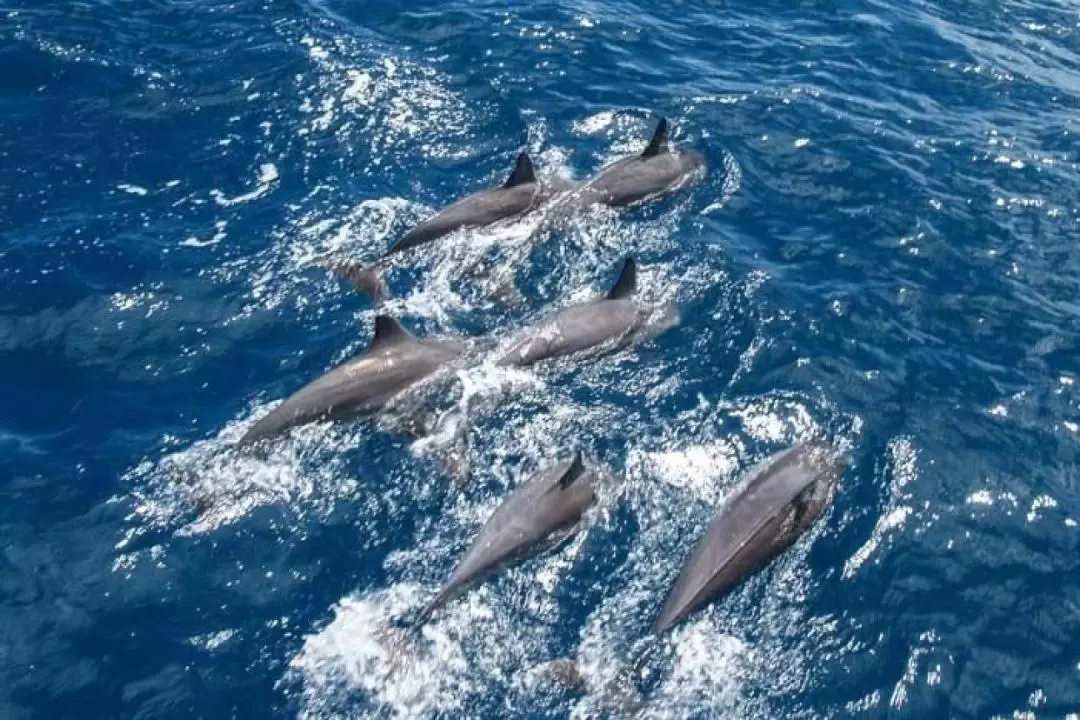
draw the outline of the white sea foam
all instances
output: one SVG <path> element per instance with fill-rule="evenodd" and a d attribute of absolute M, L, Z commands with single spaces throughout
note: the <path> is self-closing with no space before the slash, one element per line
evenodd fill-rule
<path fill-rule="evenodd" d="M 271 163 L 263 163 L 259 168 L 256 187 L 250 191 L 230 198 L 222 191 L 218 189 L 211 190 L 210 194 L 218 205 L 225 207 L 246 203 L 261 198 L 270 192 L 274 184 L 280 176 L 276 166 Z"/>

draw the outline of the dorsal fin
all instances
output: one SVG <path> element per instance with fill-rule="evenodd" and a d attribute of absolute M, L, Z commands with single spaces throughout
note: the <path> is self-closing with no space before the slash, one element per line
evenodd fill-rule
<path fill-rule="evenodd" d="M 522 152 L 518 156 L 514 170 L 504 184 L 503 188 L 511 188 L 523 184 L 536 182 L 536 178 L 534 168 L 531 159 L 527 153 Z"/>
<path fill-rule="evenodd" d="M 666 118 L 661 118 L 648 145 L 642 154 L 642 157 L 652 157 L 664 152 L 668 151 L 667 135 L 668 125 Z"/>
<path fill-rule="evenodd" d="M 559 479 L 558 484 L 561 489 L 567 488 L 584 473 L 585 469 L 582 458 L 582 454 L 579 450 L 575 455 L 568 468 Z"/>
<path fill-rule="evenodd" d="M 637 267 L 636 262 L 633 256 L 627 256 L 621 272 L 617 280 L 607 295 L 608 299 L 616 299 L 628 297 L 634 293 L 636 289 L 636 273 Z"/>
<path fill-rule="evenodd" d="M 370 345 L 370 349 L 379 349 L 410 340 L 415 340 L 415 336 L 398 321 L 389 315 L 379 315 L 375 318 L 374 331 L 374 337 Z"/>

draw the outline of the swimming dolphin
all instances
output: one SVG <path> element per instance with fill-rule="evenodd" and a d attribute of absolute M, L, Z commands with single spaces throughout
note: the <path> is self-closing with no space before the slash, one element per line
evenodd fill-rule
<path fill-rule="evenodd" d="M 599 473 L 585 466 L 579 452 L 572 460 L 562 462 L 537 472 L 524 485 L 509 496 L 495 511 L 483 527 L 464 558 L 458 565 L 443 588 L 419 616 L 418 624 L 424 622 L 467 585 L 528 551 L 573 529 L 586 511 L 595 503 Z"/>
<path fill-rule="evenodd" d="M 668 126 L 667 118 L 661 118 L 648 145 L 640 155 L 621 159 L 604 167 L 594 176 L 586 180 L 570 191 L 573 204 L 579 207 L 594 204 L 601 204 L 618 207 L 653 198 L 678 189 L 686 182 L 705 169 L 705 159 L 700 153 L 691 149 L 673 149 L 667 140 Z"/>
<path fill-rule="evenodd" d="M 545 220 L 533 235 L 552 229 L 570 217 L 594 205 L 622 207 L 656 198 L 677 190 L 704 173 L 706 166 L 705 158 L 700 152 L 686 148 L 673 148 L 668 141 L 668 120 L 661 118 L 648 145 L 640 155 L 624 158 L 607 165 L 594 175 L 565 192 L 554 197 L 545 210 Z"/>
<path fill-rule="evenodd" d="M 521 263 L 538 238 L 565 225 L 571 218 L 596 205 L 620 207 L 641 203 L 671 193 L 704 174 L 706 167 L 705 157 L 700 153 L 689 148 L 673 148 L 668 140 L 668 120 L 661 118 L 648 145 L 641 154 L 621 159 L 604 167 L 596 174 L 568 190 L 555 194 L 543 208 L 537 209 L 543 218 L 526 240 L 516 248 L 498 283 L 501 293 L 511 302 L 516 302 L 518 295 L 513 279 L 513 268 Z"/>
<path fill-rule="evenodd" d="M 456 337 L 418 338 L 391 316 L 380 315 L 375 318 L 373 340 L 365 352 L 333 369 L 299 390 L 252 426 L 237 444 L 244 446 L 280 433 L 290 428 L 322 420 L 338 420 L 381 411 L 405 389 L 430 375 L 460 355 L 466 348 L 465 340 Z"/>
<path fill-rule="evenodd" d="M 573 659 L 560 658 L 541 666 L 545 675 L 575 691 L 595 692 L 621 716 L 634 716 L 643 710 L 646 702 L 635 685 L 642 665 L 659 647 L 655 640 L 664 632 L 765 566 L 804 533 L 822 513 L 846 463 L 844 456 L 816 446 L 800 445 L 774 455 L 751 470 L 747 479 L 723 505 L 682 571 L 636 658 L 605 684 L 597 686 Z"/>
<path fill-rule="evenodd" d="M 769 563 L 806 531 L 821 514 L 830 498 L 846 463 L 843 455 L 808 445 L 799 445 L 774 455 L 751 470 L 747 480 L 723 505 L 683 569 L 652 628 L 652 634 L 662 633 Z"/>
<path fill-rule="evenodd" d="M 542 360 L 602 347 L 613 350 L 656 337 L 677 324 L 680 316 L 674 302 L 651 308 L 640 304 L 634 297 L 636 289 L 636 260 L 631 256 L 626 258 L 618 280 L 605 297 L 564 309 L 545 319 L 525 332 L 525 337 L 510 348 L 497 362 L 497 366 L 527 366 Z"/>
<path fill-rule="evenodd" d="M 429 243 L 458 229 L 486 226 L 501 220 L 517 216 L 539 205 L 555 193 L 569 188 L 570 184 L 555 175 L 539 181 L 528 153 L 519 153 L 513 172 L 501 186 L 486 189 L 467 196 L 445 208 L 412 229 L 387 251 L 380 262 L 407 250 Z M 349 280 L 362 292 L 379 301 L 386 299 L 388 292 L 377 264 L 366 267 L 355 263 L 339 263 L 331 265 L 331 269 Z"/>

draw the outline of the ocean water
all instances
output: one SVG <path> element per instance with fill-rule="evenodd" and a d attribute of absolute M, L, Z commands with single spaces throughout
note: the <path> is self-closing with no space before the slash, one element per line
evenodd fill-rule
<path fill-rule="evenodd" d="M 638 659 L 648 718 L 1080 718 L 1080 386 L 1080 169 L 1080 11 L 1060 0 L 761 2 L 539 0 L 258 0 L 0 0 L 0 560 L 0 718 L 111 718 L 610 717 L 602 699 L 548 683 L 536 668 L 556 657 L 575 657 L 597 685 Z M 431 394 L 441 430 L 417 443 L 368 421 L 304 427 L 253 456 L 230 447 L 251 423 L 306 381 L 367 346 L 375 308 L 320 267 L 331 258 L 373 259 L 420 218 L 465 193 L 501 181 L 524 148 L 544 172 L 579 180 L 611 160 L 642 149 L 657 117 L 670 118 L 675 142 L 701 150 L 710 165 L 704 180 L 647 207 L 590 214 L 520 255 L 531 221 L 456 236 L 394 264 L 389 309 L 419 334 L 457 332 L 499 344 L 532 319 L 607 290 L 625 254 L 640 258 L 643 295 L 681 304 L 682 324 L 655 341 L 599 359 L 500 372 L 482 357 Z M 842 445 L 852 458 L 831 508 L 813 530 L 765 571 L 643 652 L 643 637 L 693 543 L 742 472 L 766 455 L 805 438 Z M 447 607 L 421 633 L 412 664 L 394 665 L 385 632 L 431 598 L 490 511 L 526 474 L 579 448 L 618 479 L 574 539 L 492 578 Z M 503 271 L 512 270 L 524 301 L 510 306 L 495 297 Z"/>

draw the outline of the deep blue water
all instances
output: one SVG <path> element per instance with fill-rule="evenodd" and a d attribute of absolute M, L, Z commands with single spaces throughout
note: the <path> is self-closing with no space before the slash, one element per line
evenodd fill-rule
<path fill-rule="evenodd" d="M 1080 711 L 1080 390 L 1079 11 L 1061 0 L 786 3 L 463 0 L 399 3 L 335 0 L 97 0 L 54 2 L 0 0 L 0 445 L 0 718 L 603 717 L 598 701 L 535 680 L 537 665 L 575 655 L 595 678 L 609 677 L 634 656 L 678 568 L 719 502 L 754 461 L 799 439 L 818 438 L 850 448 L 852 463 L 826 517 L 777 563 L 662 641 L 643 665 L 651 717 L 812 718 L 1075 718 Z M 625 253 L 641 258 L 644 294 L 681 303 L 683 324 L 654 342 L 589 363 L 564 362 L 525 373 L 466 368 L 434 402 L 465 435 L 412 443 L 369 422 L 311 426 L 281 439 L 264 458 L 229 447 L 272 404 L 369 342 L 373 307 L 317 266 L 329 257 L 373 258 L 430 210 L 506 176 L 516 152 L 528 148 L 543 169 L 577 179 L 642 146 L 659 115 L 672 119 L 675 141 L 701 150 L 711 166 L 705 181 L 648 207 L 584 218 L 513 265 L 525 304 L 511 308 L 492 301 L 499 247 L 528 233 L 522 226 L 455 237 L 394 267 L 392 311 L 418 333 L 457 332 L 500 339 L 549 311 L 605 291 Z M 576 446 L 623 480 L 581 536 L 476 588 L 428 626 L 416 665 L 389 675 L 380 630 L 429 599 L 496 502 L 529 471 L 566 455 Z M 455 442 L 468 459 L 464 478 L 452 480 L 439 460 Z"/>

